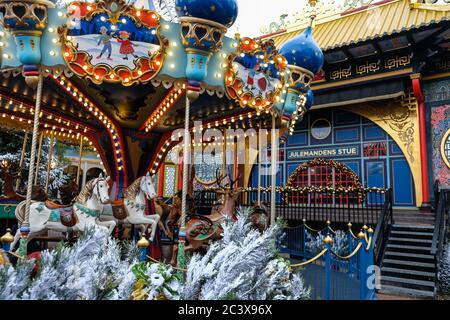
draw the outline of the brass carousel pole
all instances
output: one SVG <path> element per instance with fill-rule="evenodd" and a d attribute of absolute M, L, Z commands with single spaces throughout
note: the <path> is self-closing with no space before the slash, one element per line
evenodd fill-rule
<path fill-rule="evenodd" d="M 76 180 L 78 185 L 82 185 L 78 183 L 80 182 L 79 181 L 81 173 L 81 168 L 83 153 L 83 136 L 80 135 L 79 155 L 77 174 Z"/>
<path fill-rule="evenodd" d="M 50 178 L 51 165 L 53 157 L 53 148 L 55 135 L 54 130 L 51 131 L 50 146 L 48 160 L 47 167 L 47 171 L 45 189 L 46 194 L 48 191 L 49 182 Z"/>
<path fill-rule="evenodd" d="M 278 154 L 278 149 L 277 138 L 278 140 L 276 129 L 276 118 L 275 114 L 272 114 L 272 125 L 271 148 L 271 220 L 271 226 L 275 225 L 276 221 L 276 177 L 278 166 L 277 162 Z"/>
<path fill-rule="evenodd" d="M 26 151 L 26 148 L 28 140 L 29 130 L 27 129 L 26 128 L 25 133 L 23 144 L 20 161 L 19 164 L 19 176 L 17 180 L 16 181 L 16 193 L 18 190 L 20 185 L 21 179 L 21 173 L 23 165 L 25 155 Z"/>
<path fill-rule="evenodd" d="M 180 219 L 181 219 L 179 235 L 179 242 L 177 260 L 177 266 L 180 268 L 185 268 L 186 264 L 185 251 L 186 225 L 187 205 L 188 173 L 191 154 L 190 143 L 190 138 L 191 138 L 189 130 L 190 114 L 190 102 L 189 95 L 187 92 L 186 97 L 185 124 L 184 136 L 183 141 L 184 146 L 183 149 L 183 178 L 182 185 L 182 210 Z"/>
<path fill-rule="evenodd" d="M 39 121 L 40 110 L 41 106 L 42 94 L 43 80 L 43 76 L 41 71 L 39 71 L 38 81 L 37 88 L 36 103 L 34 111 L 34 119 L 33 128 L 32 143 L 31 147 L 29 169 L 28 178 L 26 199 L 25 216 L 20 228 L 20 230 L 22 237 L 20 241 L 19 254 L 22 256 L 26 256 L 27 251 L 28 235 L 30 231 L 29 217 L 30 213 L 33 181 L 34 175 L 35 165 L 36 149 L 38 137 Z"/>
<path fill-rule="evenodd" d="M 37 159 L 36 168 L 35 176 L 34 185 L 37 185 L 38 181 L 39 169 L 42 152 L 42 147 L 44 135 L 44 131 L 42 131 L 40 137 L 38 151 L 38 155 Z"/>
<path fill-rule="evenodd" d="M 258 188 L 257 197 L 257 201 L 259 208 L 261 205 L 261 166 L 262 146 L 261 142 L 262 142 L 261 134 L 262 122 L 260 119 L 259 123 L 258 138 L 258 171 L 257 180 Z"/>

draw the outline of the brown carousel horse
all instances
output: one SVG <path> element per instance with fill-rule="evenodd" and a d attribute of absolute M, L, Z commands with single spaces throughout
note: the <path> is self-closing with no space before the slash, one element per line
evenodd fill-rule
<path fill-rule="evenodd" d="M 6 161 L 1 164 L 0 169 L 0 178 L 3 182 L 3 186 L 2 195 L 0 196 L 0 200 L 16 200 L 21 201 L 23 200 L 21 196 L 16 193 L 14 189 L 14 180 L 20 177 L 20 172 L 11 173 L 11 164 L 7 161 Z"/>

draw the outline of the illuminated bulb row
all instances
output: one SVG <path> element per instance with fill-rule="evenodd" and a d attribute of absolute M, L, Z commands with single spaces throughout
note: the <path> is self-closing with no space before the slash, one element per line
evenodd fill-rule
<path fill-rule="evenodd" d="M 179 89 L 173 88 L 170 92 L 164 99 L 152 114 L 146 122 L 145 127 L 145 131 L 148 132 L 156 126 L 161 118 L 168 112 L 179 99 L 185 92 L 185 89 Z"/>
<path fill-rule="evenodd" d="M 3 107 L 8 110 L 12 109 L 13 112 L 19 112 L 19 109 L 24 115 L 28 110 L 32 116 L 34 113 L 34 106 L 27 106 L 29 107 L 24 106 L 22 102 L 17 101 L 10 99 L 6 99 L 4 100 L 9 100 L 7 104 Z M 52 114 L 48 112 L 41 111 L 38 117 L 42 118 L 45 115 L 46 120 L 53 120 L 59 124 L 65 125 L 67 128 L 71 128 L 71 122 L 68 120 L 64 120 L 60 117 L 56 117 Z M 14 115 L 10 115 L 12 120 L 17 119 L 21 122 L 25 121 L 25 119 L 18 117 Z M 81 130 L 80 126 L 76 124 L 76 130 Z M 5 98 L 0 95 L 0 102 Z M 87 131 L 86 126 L 83 130 L 86 134 Z M 31 120 L 26 121 L 31 125 Z M 18 106 L 14 106 L 15 103 Z"/>
<path fill-rule="evenodd" d="M 158 168 L 161 162 L 164 155 L 168 149 L 171 143 L 171 140 L 167 140 L 169 141 L 166 141 L 164 147 L 159 151 L 155 161 L 150 172 L 151 172 L 152 175 L 156 174 Z"/>
<path fill-rule="evenodd" d="M 109 121 L 107 116 L 100 111 L 91 101 L 75 88 L 71 84 L 65 77 L 61 76 L 59 81 L 55 75 L 54 77 L 55 81 L 77 100 L 77 102 L 81 105 L 97 118 L 98 120 L 102 122 L 110 133 L 112 138 L 114 142 L 115 150 L 117 157 L 117 162 L 118 164 L 122 163 L 122 151 L 120 147 L 119 141 L 114 124 L 110 121 Z M 121 171 L 123 170 L 122 165 L 118 165 L 118 170 Z"/>
<path fill-rule="evenodd" d="M 293 135 L 294 133 L 295 127 L 298 120 L 302 120 L 299 118 L 303 118 L 305 111 L 304 113 L 304 108 L 306 104 L 307 100 L 305 94 L 304 96 L 303 94 L 299 96 L 299 100 L 296 103 L 297 107 L 293 114 L 292 115 L 288 130 L 289 130 L 289 135 Z"/>

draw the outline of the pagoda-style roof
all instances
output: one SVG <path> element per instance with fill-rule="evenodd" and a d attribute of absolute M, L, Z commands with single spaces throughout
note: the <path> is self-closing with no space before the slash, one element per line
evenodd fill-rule
<path fill-rule="evenodd" d="M 420 4 L 413 0 L 387 0 L 377 2 L 368 6 L 346 11 L 339 14 L 328 17 L 322 19 L 318 18 L 313 34 L 320 47 L 325 51 L 340 48 L 342 47 L 396 34 L 413 29 L 427 26 L 441 22 L 450 20 L 450 5 L 430 5 Z M 265 36 L 273 38 L 278 48 L 286 42 L 304 32 L 308 24 L 303 24 L 294 29 L 282 31 L 278 33 Z"/>

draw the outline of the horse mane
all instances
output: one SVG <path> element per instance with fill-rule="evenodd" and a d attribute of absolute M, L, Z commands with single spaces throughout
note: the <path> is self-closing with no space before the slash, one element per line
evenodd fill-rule
<path fill-rule="evenodd" d="M 125 190 L 124 194 L 124 198 L 127 200 L 135 200 L 137 196 L 141 189 L 140 187 L 143 177 L 140 177 L 135 181 Z"/>
<path fill-rule="evenodd" d="M 87 203 L 88 200 L 92 195 L 93 190 L 95 185 L 98 180 L 98 178 L 91 180 L 88 182 L 86 184 L 79 194 L 74 200 L 74 202 L 80 203 L 83 204 Z"/>

